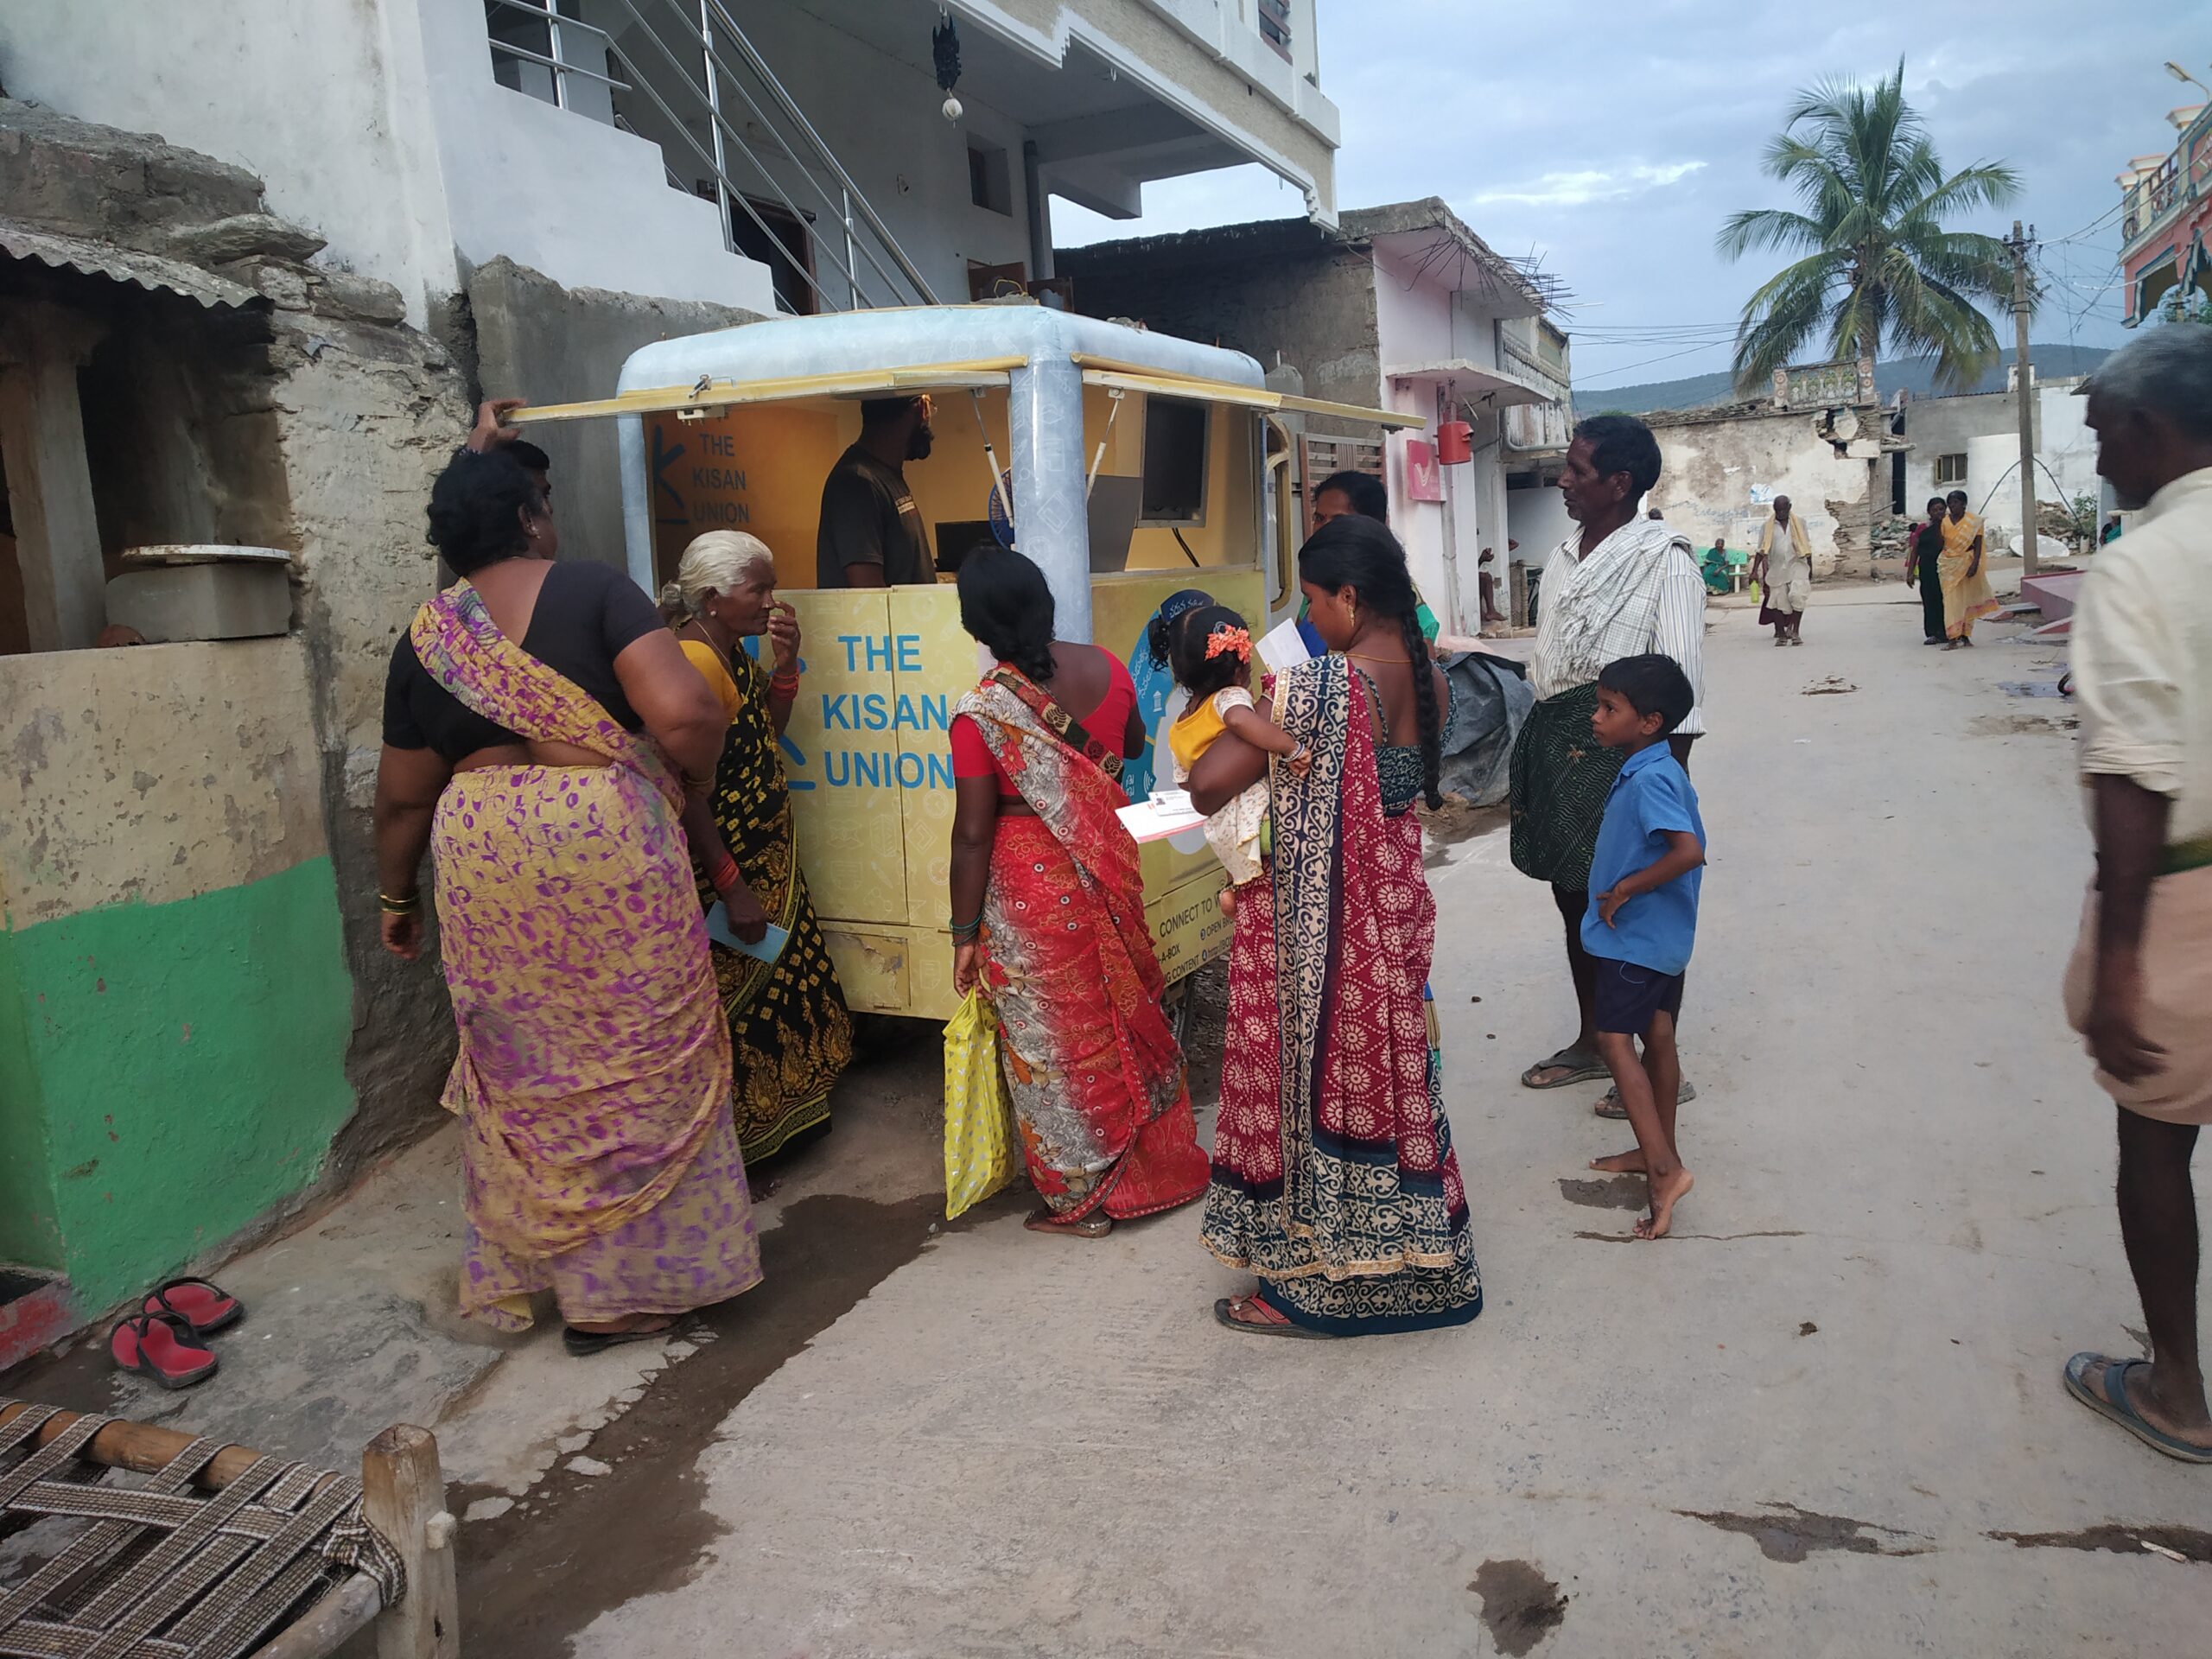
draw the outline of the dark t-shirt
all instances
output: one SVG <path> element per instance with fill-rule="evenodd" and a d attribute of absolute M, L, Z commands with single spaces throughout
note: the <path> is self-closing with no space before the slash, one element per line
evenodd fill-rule
<path fill-rule="evenodd" d="M 642 723 L 621 690 L 613 664 L 623 649 L 664 624 L 653 602 L 622 572 L 607 565 L 582 561 L 555 563 L 547 572 L 521 645 L 524 651 L 580 686 L 626 730 L 638 731 Z M 385 696 L 383 740 L 387 746 L 403 749 L 432 748 L 448 762 L 456 762 L 479 749 L 527 741 L 468 709 L 423 668 L 408 632 L 403 632 L 393 651 Z"/>
<path fill-rule="evenodd" d="M 817 537 L 817 587 L 846 588 L 846 566 L 864 563 L 882 566 L 886 585 L 928 584 L 937 580 L 922 518 L 902 474 L 855 444 L 847 449 L 829 474 L 823 490 Z"/>

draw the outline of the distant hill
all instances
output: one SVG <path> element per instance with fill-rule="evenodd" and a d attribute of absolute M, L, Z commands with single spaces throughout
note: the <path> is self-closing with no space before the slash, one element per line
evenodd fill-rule
<path fill-rule="evenodd" d="M 1591 390 L 1577 387 L 1574 400 L 1578 416 L 1611 410 L 1641 414 L 1656 410 L 1686 409 L 1732 401 L 1734 396 L 1729 375 L 1726 372 L 1630 386 Z M 2104 348 L 2037 344 L 2031 347 L 2031 360 L 2044 378 L 2062 378 L 2090 372 L 2110 353 Z M 1934 396 L 1934 363 L 1924 359 L 1900 359 L 1877 364 L 1877 390 L 1885 401 L 1901 388 L 1917 398 Z M 1984 392 L 2004 391 L 2014 353 L 2006 349 L 2000 360 L 1972 391 Z"/>

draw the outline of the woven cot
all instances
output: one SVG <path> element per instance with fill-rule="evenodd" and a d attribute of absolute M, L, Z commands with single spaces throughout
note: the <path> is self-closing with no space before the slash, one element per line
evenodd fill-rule
<path fill-rule="evenodd" d="M 0 1579 L 0 1655 L 10 1659 L 238 1659 L 340 1586 L 365 1605 L 348 1630 L 402 1599 L 407 1587 L 401 1554 L 365 1520 L 361 1480 L 106 1418 L 0 1398 L 0 1540 L 44 1522 L 57 1554 Z M 134 1436 L 135 1457 L 96 1452 L 92 1442 L 111 1427 Z M 135 1476 L 115 1466 L 127 1461 L 143 1471 Z"/>

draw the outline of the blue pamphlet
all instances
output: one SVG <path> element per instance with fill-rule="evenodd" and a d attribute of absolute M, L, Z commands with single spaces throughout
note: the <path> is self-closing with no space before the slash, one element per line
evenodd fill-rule
<path fill-rule="evenodd" d="M 718 899 L 707 912 L 706 924 L 711 940 L 726 948 L 768 963 L 775 963 L 790 939 L 789 931 L 770 923 L 759 943 L 748 944 L 740 940 L 731 929 L 725 904 Z"/>

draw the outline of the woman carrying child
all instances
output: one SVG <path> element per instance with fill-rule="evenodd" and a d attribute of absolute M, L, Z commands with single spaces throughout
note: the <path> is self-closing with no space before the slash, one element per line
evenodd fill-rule
<path fill-rule="evenodd" d="M 1435 908 L 1422 866 L 1421 825 L 1409 810 L 1417 795 L 1435 804 L 1447 688 L 1425 648 L 1403 553 L 1385 526 L 1348 516 L 1323 525 L 1300 550 L 1300 576 L 1312 620 L 1332 654 L 1297 665 L 1276 678 L 1281 727 L 1311 764 L 1278 768 L 1272 789 L 1273 840 L 1265 886 L 1237 903 L 1220 1111 L 1201 1236 L 1218 1260 L 1257 1273 L 1258 1290 L 1216 1302 L 1217 1319 L 1246 1333 L 1313 1338 L 1418 1330 L 1471 1321 L 1482 1304 L 1464 1191 L 1440 1096 L 1440 1059 L 1425 988 L 1434 942 Z M 1217 812 L 1263 778 L 1268 753 L 1230 730 L 1215 738 L 1191 770 L 1193 805 Z"/>
<path fill-rule="evenodd" d="M 1117 781 L 1124 758 L 1141 752 L 1147 739 L 1128 670 L 1108 651 L 1052 639 L 1053 600 L 1041 571 L 1021 554 L 990 548 L 964 559 L 957 580 L 963 626 L 993 654 L 997 665 L 957 703 L 950 728 L 957 796 L 950 878 L 956 988 L 963 995 L 980 983 L 999 1016 L 1001 1052 L 1029 1175 L 1044 1204 L 1026 1223 L 1033 1230 L 1098 1237 L 1113 1224 L 1192 1202 L 1206 1189 L 1206 1158 L 1198 1147 L 1180 1049 L 1160 1004 L 1166 983 L 1148 931 L 1136 845 L 1115 814 L 1128 802 Z"/>
<path fill-rule="evenodd" d="M 1252 640 L 1242 617 L 1224 606 L 1208 605 L 1179 615 L 1167 625 L 1168 666 L 1189 700 L 1185 709 L 1168 733 L 1175 784 L 1186 785 L 1192 766 L 1224 733 L 1276 759 L 1302 777 L 1311 765 L 1311 752 L 1290 738 L 1255 702 L 1250 690 Z M 1221 895 L 1223 910 L 1231 915 L 1252 897 L 1262 875 L 1260 835 L 1268 808 L 1268 783 L 1262 776 L 1206 817 L 1205 837 L 1230 877 L 1230 887 Z"/>

